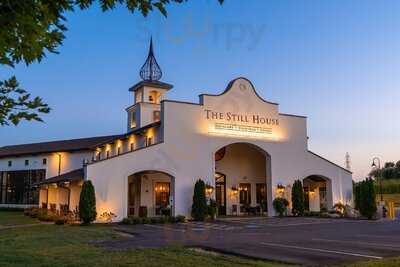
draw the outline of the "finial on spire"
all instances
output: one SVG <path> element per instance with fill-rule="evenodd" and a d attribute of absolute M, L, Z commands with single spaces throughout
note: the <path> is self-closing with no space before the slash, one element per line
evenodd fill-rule
<path fill-rule="evenodd" d="M 150 44 L 148 56 L 145 62 L 140 71 L 140 77 L 145 81 L 158 81 L 162 78 L 162 73 L 161 69 L 156 60 L 153 51 L 153 45 L 152 38 L 151 36 L 150 43 Z"/>

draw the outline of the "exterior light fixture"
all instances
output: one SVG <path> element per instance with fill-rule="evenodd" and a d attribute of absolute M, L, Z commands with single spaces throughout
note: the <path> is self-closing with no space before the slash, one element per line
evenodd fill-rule
<path fill-rule="evenodd" d="M 278 183 L 277 188 L 276 190 L 278 194 L 283 194 L 285 191 L 285 186 L 281 185 L 283 184 L 279 184 Z"/>
<path fill-rule="evenodd" d="M 206 190 L 206 194 L 211 195 L 213 193 L 214 189 L 211 185 L 206 185 L 206 189 L 204 190 Z"/>

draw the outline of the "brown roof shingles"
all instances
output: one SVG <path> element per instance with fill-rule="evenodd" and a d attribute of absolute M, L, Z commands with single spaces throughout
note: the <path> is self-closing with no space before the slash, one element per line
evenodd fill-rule
<path fill-rule="evenodd" d="M 84 150 L 90 150 L 95 149 L 96 146 L 103 143 L 119 138 L 125 135 L 113 135 L 109 136 L 104 136 L 96 137 L 65 140 L 47 142 L 27 144 L 6 146 L 0 148 L 0 158 L 16 156 L 29 155 L 33 155 L 42 153 L 63 152 L 68 152 Z"/>

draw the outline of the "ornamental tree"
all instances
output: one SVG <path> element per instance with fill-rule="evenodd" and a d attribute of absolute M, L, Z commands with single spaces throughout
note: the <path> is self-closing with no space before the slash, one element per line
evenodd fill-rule
<path fill-rule="evenodd" d="M 195 184 L 193 197 L 192 210 L 191 214 L 194 220 L 197 221 L 204 221 L 207 215 L 208 211 L 206 196 L 205 190 L 206 186 L 204 182 L 200 178 Z"/>
<path fill-rule="evenodd" d="M 305 209 L 304 205 L 304 201 L 303 186 L 301 181 L 300 180 L 296 180 L 293 185 L 291 194 L 292 200 L 292 214 L 295 216 L 302 216 L 304 213 L 304 209 Z"/>
<path fill-rule="evenodd" d="M 1 126 L 13 124 L 14 125 L 18 125 L 21 120 L 25 120 L 29 121 L 33 120 L 42 122 L 42 120 L 37 113 L 45 114 L 50 112 L 50 109 L 47 104 L 43 103 L 41 98 L 37 97 L 31 98 L 30 94 L 25 90 L 19 86 L 19 84 L 14 76 L 8 80 L 0 81 L 0 124 Z"/>
<path fill-rule="evenodd" d="M 356 184 L 354 189 L 355 193 L 355 204 L 356 208 L 360 211 L 361 215 L 364 216 L 369 219 L 372 219 L 376 213 L 377 209 L 376 202 L 376 196 L 375 191 L 374 182 L 371 178 L 367 178 L 367 179 Z"/>
<path fill-rule="evenodd" d="M 91 181 L 89 180 L 83 183 L 82 189 L 80 194 L 79 211 L 79 217 L 83 225 L 87 225 L 94 221 L 96 218 L 97 214 L 96 209 L 96 205 L 95 190 L 93 185 Z"/>

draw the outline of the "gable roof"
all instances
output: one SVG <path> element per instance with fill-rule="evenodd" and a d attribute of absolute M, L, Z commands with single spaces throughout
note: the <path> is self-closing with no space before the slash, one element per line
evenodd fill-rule
<path fill-rule="evenodd" d="M 65 140 L 46 142 L 26 144 L 6 146 L 0 147 L 0 158 L 15 156 L 30 155 L 38 154 L 42 153 L 63 152 L 68 152 L 84 150 L 91 150 L 95 148 L 98 144 L 106 142 L 120 137 L 122 135 L 112 135 L 108 136 L 104 136 L 85 138 Z"/>

